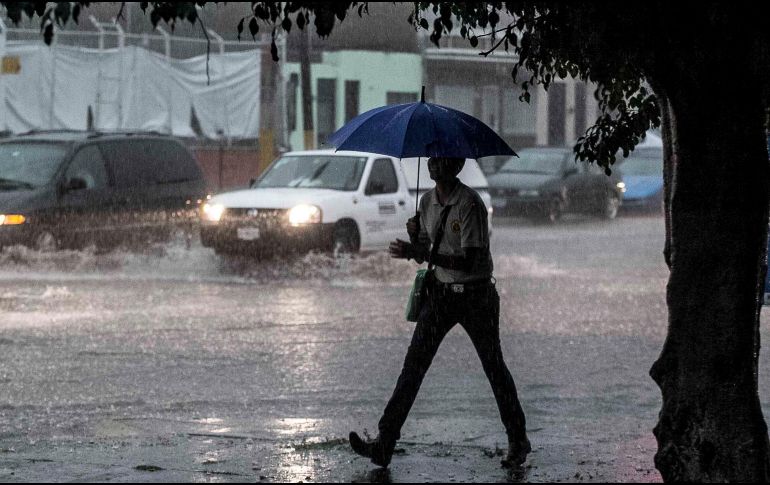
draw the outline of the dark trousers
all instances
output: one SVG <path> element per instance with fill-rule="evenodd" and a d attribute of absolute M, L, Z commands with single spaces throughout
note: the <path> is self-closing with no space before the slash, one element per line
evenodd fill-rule
<path fill-rule="evenodd" d="M 421 310 L 405 360 L 393 394 L 386 407 L 378 426 L 380 435 L 383 439 L 396 440 L 400 438 L 400 432 L 416 397 L 424 377 L 444 337 L 458 322 L 469 336 L 481 361 L 485 373 L 492 387 L 502 421 L 510 442 L 523 441 L 526 436 L 525 417 L 518 399 L 514 381 L 503 359 L 499 335 L 499 295 L 493 285 L 477 290 L 460 293 L 445 292 L 432 285 L 428 288 L 428 297 Z"/>

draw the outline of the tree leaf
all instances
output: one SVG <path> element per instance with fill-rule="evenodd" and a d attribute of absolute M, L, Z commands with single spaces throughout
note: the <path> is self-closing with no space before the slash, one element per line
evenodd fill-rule
<path fill-rule="evenodd" d="M 237 26 L 237 37 L 240 42 L 241 39 L 241 35 L 244 29 L 244 27 L 245 17 L 242 17 L 238 23 Z"/>
<path fill-rule="evenodd" d="M 474 36 L 471 36 L 469 40 L 472 47 L 475 48 L 477 47 L 479 42 L 477 36 L 473 35 Z"/>
<path fill-rule="evenodd" d="M 286 15 L 283 19 L 281 23 L 281 26 L 283 30 L 287 33 L 291 31 L 292 26 L 292 22 L 288 15 Z"/>
<path fill-rule="evenodd" d="M 492 28 L 496 26 L 500 19 L 499 14 L 497 14 L 496 10 L 493 10 L 489 15 L 489 21 Z"/>
<path fill-rule="evenodd" d="M 19 3 L 15 2 L 10 2 L 6 4 L 6 11 L 9 19 L 16 25 L 21 21 L 22 7 Z M 33 11 L 34 14 L 34 8 Z"/>
<path fill-rule="evenodd" d="M 420 21 L 420 25 L 423 29 L 428 30 L 429 28 L 429 23 L 427 19 L 423 18 L 421 18 Z"/>
<path fill-rule="evenodd" d="M 249 23 L 249 30 L 251 34 L 254 39 L 259 31 L 259 26 L 256 17 L 252 17 L 252 18 Z"/>

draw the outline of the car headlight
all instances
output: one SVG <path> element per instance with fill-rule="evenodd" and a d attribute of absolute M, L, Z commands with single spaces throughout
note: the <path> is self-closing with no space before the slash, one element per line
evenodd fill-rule
<path fill-rule="evenodd" d="M 26 217 L 22 215 L 16 214 L 0 214 L 0 225 L 18 225 L 26 223 Z"/>
<path fill-rule="evenodd" d="M 312 205 L 302 204 L 292 208 L 288 214 L 290 224 L 295 226 L 312 223 L 321 223 L 321 211 L 319 207 Z"/>
<path fill-rule="evenodd" d="M 616 186 L 622 193 L 626 192 L 626 185 L 625 183 L 621 181 L 616 184 Z"/>
<path fill-rule="evenodd" d="M 225 208 L 222 204 L 216 204 L 204 203 L 202 209 L 202 219 L 212 222 L 219 222 L 224 212 Z"/>

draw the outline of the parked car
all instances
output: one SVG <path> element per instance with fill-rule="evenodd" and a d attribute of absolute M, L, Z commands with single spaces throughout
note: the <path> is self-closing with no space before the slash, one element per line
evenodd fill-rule
<path fill-rule="evenodd" d="M 623 210 L 633 210 L 661 212 L 663 207 L 663 155 L 662 148 L 643 148 L 634 150 L 627 158 L 619 160 L 616 166 L 620 172 L 625 188 L 623 203 Z"/>
<path fill-rule="evenodd" d="M 587 162 L 575 162 L 572 150 L 565 148 L 532 148 L 519 151 L 518 156 L 510 158 L 496 174 L 488 177 L 493 207 L 497 213 L 542 218 L 554 222 L 567 212 L 592 213 L 607 219 L 614 219 L 623 200 L 623 187 L 621 179 L 617 173 L 607 176 L 601 167 Z"/>
<path fill-rule="evenodd" d="M 415 213 L 414 197 L 403 169 L 413 164 L 416 172 L 416 162 L 363 152 L 322 150 L 289 152 L 277 159 L 248 189 L 218 194 L 204 205 L 201 212 L 201 240 L 204 246 L 211 247 L 219 254 L 241 253 L 259 257 L 286 251 L 304 251 L 316 249 L 340 252 L 383 250 L 396 238 L 407 239 L 405 221 Z"/>
<path fill-rule="evenodd" d="M 206 197 L 206 188 L 202 173 L 194 158 L 181 142 L 169 136 L 147 133 L 115 133 L 59 131 L 33 133 L 11 137 L 0 142 L 0 246 L 20 244 L 43 250 L 62 248 L 80 248 L 91 244 L 107 249 L 123 242 L 167 237 L 175 227 L 188 226 L 196 221 L 196 203 Z"/>

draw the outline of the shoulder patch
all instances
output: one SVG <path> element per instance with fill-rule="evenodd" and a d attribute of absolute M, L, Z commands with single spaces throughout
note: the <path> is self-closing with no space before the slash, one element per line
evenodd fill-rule
<path fill-rule="evenodd" d="M 456 233 L 460 233 L 461 229 L 461 225 L 460 220 L 456 219 L 451 222 L 451 228 L 452 232 Z"/>

